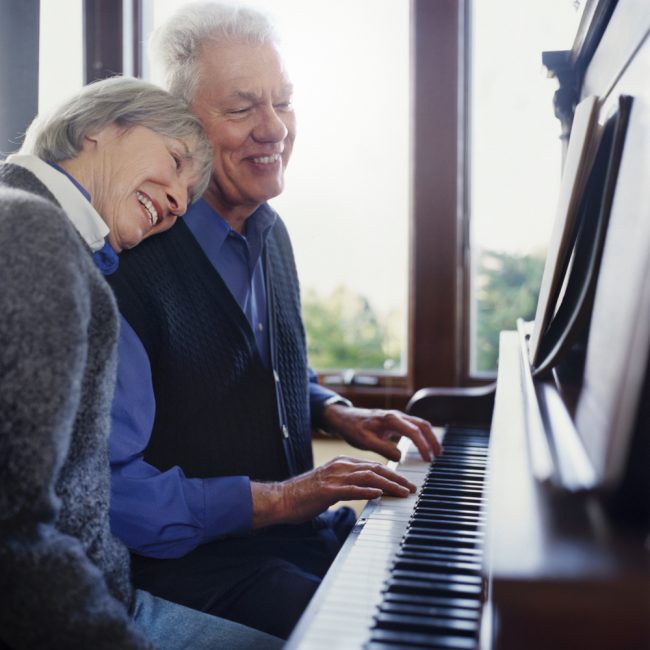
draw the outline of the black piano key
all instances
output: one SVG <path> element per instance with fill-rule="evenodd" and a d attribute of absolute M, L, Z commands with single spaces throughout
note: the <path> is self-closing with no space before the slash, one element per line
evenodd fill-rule
<path fill-rule="evenodd" d="M 465 456 L 444 454 L 446 455 L 435 459 L 429 473 L 430 477 L 441 467 L 451 467 L 463 469 L 474 470 L 483 474 L 487 466 L 487 459 L 474 456 Z"/>
<path fill-rule="evenodd" d="M 455 582 L 438 580 L 438 581 L 430 580 L 389 578 L 386 583 L 386 591 L 400 593 L 412 593 L 425 595 L 466 598 L 480 598 L 483 593 L 483 584 L 464 584 Z"/>
<path fill-rule="evenodd" d="M 464 536 L 478 536 L 483 535 L 484 528 L 481 522 L 464 522 L 424 515 L 419 518 L 416 513 L 412 518 L 405 533 L 417 529 L 428 530 L 449 531 Z"/>
<path fill-rule="evenodd" d="M 477 539 L 468 539 L 457 536 L 413 533 L 408 535 L 404 538 L 411 544 L 428 545 L 435 544 L 439 546 L 454 548 L 475 548 L 477 544 Z"/>
<path fill-rule="evenodd" d="M 412 514 L 415 516 L 420 512 L 418 505 L 423 508 L 430 507 L 434 503 L 437 510 L 450 509 L 447 504 L 451 504 L 457 508 L 468 509 L 472 510 L 476 516 L 482 511 L 484 501 L 482 497 L 477 497 L 471 494 L 456 494 L 439 491 L 435 489 L 424 490 L 419 494 L 417 503 Z"/>
<path fill-rule="evenodd" d="M 421 492 L 446 494 L 456 494 L 462 496 L 468 496 L 480 499 L 483 493 L 482 486 L 470 486 L 465 482 L 458 485 L 450 485 L 433 481 L 423 483 L 421 490 Z"/>
<path fill-rule="evenodd" d="M 440 605 L 423 605 L 411 602 L 394 602 L 387 600 L 379 608 L 380 612 L 398 614 L 467 620 L 480 622 L 480 613 L 478 609 L 463 608 Z"/>
<path fill-rule="evenodd" d="M 460 609 L 470 612 L 479 612 L 481 605 L 481 599 L 452 596 L 442 596 L 428 595 L 419 593 L 401 592 L 384 592 L 383 603 L 398 604 L 417 607 L 442 607 Z"/>
<path fill-rule="evenodd" d="M 438 557 L 445 556 L 451 559 L 457 559 L 461 561 L 476 561 L 480 562 L 482 558 L 482 548 L 461 548 L 439 547 L 433 548 L 428 546 L 416 544 L 405 543 L 398 552 L 395 557 Z"/>
<path fill-rule="evenodd" d="M 445 467 L 436 467 L 436 479 L 450 479 L 476 481 L 480 482 L 484 480 L 485 472 L 468 469 L 465 470 L 457 468 Z M 428 483 L 427 479 L 424 480 L 424 486 Z"/>
<path fill-rule="evenodd" d="M 472 515 L 478 513 L 481 508 L 481 504 L 468 503 L 466 500 L 462 502 L 436 498 L 422 497 L 418 503 L 424 506 L 430 505 L 438 509 L 452 510 L 457 513 Z"/>
<path fill-rule="evenodd" d="M 478 495 L 482 494 L 482 490 L 484 479 L 476 480 L 475 476 L 456 479 L 450 478 L 452 473 L 445 474 L 442 472 L 434 479 L 425 480 L 421 486 L 420 491 L 447 488 L 461 490 L 475 490 Z"/>
<path fill-rule="evenodd" d="M 457 573 L 435 572 L 425 572 L 399 568 L 395 568 L 391 574 L 391 580 L 420 580 L 424 582 L 431 582 L 431 581 L 457 584 L 482 585 L 482 578 L 477 576 Z"/>
<path fill-rule="evenodd" d="M 443 487 L 447 487 L 461 489 L 467 488 L 468 489 L 475 489 L 482 492 L 484 480 L 464 479 L 466 480 L 456 479 L 446 476 L 444 477 L 440 476 L 423 482 L 423 487 L 427 486 L 436 487 L 434 486 Z"/>
<path fill-rule="evenodd" d="M 406 530 L 406 535 L 415 534 L 426 535 L 433 531 L 438 535 L 450 535 L 466 539 L 482 539 L 484 535 L 483 531 L 477 527 L 471 528 L 456 526 L 452 523 L 448 522 L 440 522 L 423 519 L 423 520 L 416 519 L 410 524 Z"/>
<path fill-rule="evenodd" d="M 457 467 L 461 469 L 466 469 L 475 471 L 480 474 L 484 474 L 486 470 L 488 462 L 487 456 L 467 455 L 460 455 L 446 454 L 433 460 L 429 469 L 428 476 L 432 476 L 437 472 L 439 467 Z"/>
<path fill-rule="evenodd" d="M 436 572 L 453 573 L 465 575 L 480 575 L 481 571 L 481 564 L 477 562 L 452 561 L 439 559 L 405 558 L 397 558 L 394 563 L 395 570 L 406 570 L 428 572 Z"/>
<path fill-rule="evenodd" d="M 370 643 L 366 646 L 368 650 L 394 650 L 398 648 L 426 648 L 432 650 L 475 650 L 476 644 L 473 639 L 461 636 L 428 634 L 389 630 L 375 629 L 372 633 Z"/>
<path fill-rule="evenodd" d="M 450 568 L 457 565 L 460 571 L 481 571 L 481 556 L 474 557 L 452 553 L 440 553 L 435 549 L 426 549 L 424 553 L 419 553 L 409 550 L 399 552 L 395 557 L 394 564 L 397 569 L 400 562 L 408 563 L 412 562 L 416 564 L 420 561 L 423 565 L 432 564 L 438 564 L 441 566 L 449 566 Z"/>
<path fill-rule="evenodd" d="M 435 517 L 441 519 L 443 518 L 448 521 L 455 521 L 461 523 L 484 523 L 484 518 L 481 512 L 465 512 L 457 510 L 452 510 L 441 508 L 433 507 L 428 504 L 420 502 L 416 506 L 412 514 L 412 518 L 425 517 Z"/>
<path fill-rule="evenodd" d="M 457 619 L 444 617 L 428 616 L 418 616 L 410 614 L 388 613 L 380 612 L 375 618 L 375 624 L 378 629 L 415 632 L 453 634 L 472 636 L 478 634 L 478 622 L 464 619 Z"/>
<path fill-rule="evenodd" d="M 460 447 L 445 448 L 445 449 L 442 455 L 434 459 L 431 465 L 433 465 L 451 458 L 451 460 L 464 459 L 480 461 L 485 461 L 487 458 L 487 453 L 483 450 L 478 448 L 465 450 Z"/>

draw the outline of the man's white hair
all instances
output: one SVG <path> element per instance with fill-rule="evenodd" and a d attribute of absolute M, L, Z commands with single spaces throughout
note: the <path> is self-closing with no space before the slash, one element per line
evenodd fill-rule
<path fill-rule="evenodd" d="M 149 53 L 154 79 L 173 94 L 183 98 L 187 103 L 191 103 L 195 95 L 199 81 L 199 73 L 198 66 L 203 47 L 208 42 L 212 43 L 231 40 L 246 41 L 254 44 L 279 43 L 279 37 L 269 16 L 257 9 L 230 2 L 208 2 L 194 2 L 184 5 L 154 31 L 149 42 Z"/>

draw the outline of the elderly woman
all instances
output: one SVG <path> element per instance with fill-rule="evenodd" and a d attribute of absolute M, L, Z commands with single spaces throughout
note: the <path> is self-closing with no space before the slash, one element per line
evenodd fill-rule
<path fill-rule="evenodd" d="M 135 79 L 115 78 L 88 86 L 48 118 L 36 120 L 29 130 L 21 152 L 0 165 L 0 581 L 0 647 L 85 649 L 176 648 L 276 648 L 281 643 L 271 636 L 131 590 L 127 550 L 109 533 L 109 471 L 107 452 L 110 407 L 114 386 L 118 321 L 113 295 L 102 275 L 116 268 L 118 252 L 170 227 L 205 188 L 210 171 L 211 151 L 197 119 L 188 112 L 184 103 L 155 86 Z"/>

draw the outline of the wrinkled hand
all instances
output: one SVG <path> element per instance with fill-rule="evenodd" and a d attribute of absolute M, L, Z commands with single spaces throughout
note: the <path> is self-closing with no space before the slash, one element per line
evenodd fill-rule
<path fill-rule="evenodd" d="M 423 419 L 405 414 L 401 411 L 350 407 L 338 404 L 325 407 L 322 416 L 326 430 L 339 435 L 355 448 L 374 451 L 391 460 L 399 461 L 401 452 L 396 448 L 399 437 L 404 436 L 411 439 L 420 453 L 423 460 L 430 461 L 436 456 L 442 454 L 442 447 L 430 424 Z"/>
<path fill-rule="evenodd" d="M 253 501 L 253 528 L 282 523 L 300 523 L 308 520 L 323 512 L 330 506 L 341 500 L 369 500 L 384 495 L 399 497 L 405 497 L 416 491 L 416 486 L 406 479 L 380 463 L 366 461 L 344 456 L 340 456 L 325 464 L 298 476 L 279 483 L 252 483 Z"/>

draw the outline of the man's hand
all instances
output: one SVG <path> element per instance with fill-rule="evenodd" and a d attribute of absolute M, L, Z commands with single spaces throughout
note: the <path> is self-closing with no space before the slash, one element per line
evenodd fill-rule
<path fill-rule="evenodd" d="M 400 459 L 400 452 L 397 448 L 397 442 L 402 435 L 411 439 L 425 461 L 431 461 L 434 457 L 442 453 L 442 447 L 430 424 L 421 418 L 410 416 L 396 410 L 369 409 L 333 404 L 324 408 L 322 415 L 326 431 L 337 434 L 355 448 L 376 452 L 391 460 L 396 461 Z"/>
<path fill-rule="evenodd" d="M 325 464 L 298 476 L 279 483 L 251 483 L 253 499 L 253 528 L 283 523 L 300 523 L 305 522 L 323 512 L 330 506 L 341 500 L 368 500 L 384 495 L 399 497 L 405 497 L 416 491 L 416 486 L 406 479 L 379 463 L 340 456 Z"/>

